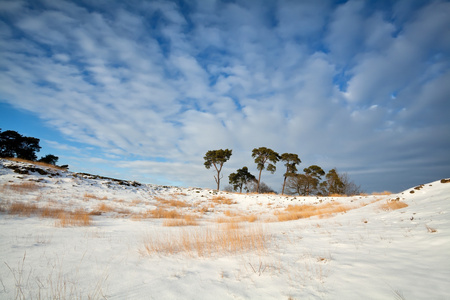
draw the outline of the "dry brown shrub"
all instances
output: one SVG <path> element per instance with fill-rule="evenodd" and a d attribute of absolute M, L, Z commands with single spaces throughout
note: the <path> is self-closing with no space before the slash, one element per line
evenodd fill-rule
<path fill-rule="evenodd" d="M 395 210 L 407 207 L 408 205 L 405 203 L 401 201 L 397 200 L 389 200 L 384 203 L 380 205 L 380 208 L 387 211 Z"/>
<path fill-rule="evenodd" d="M 237 203 L 231 199 L 224 196 L 219 196 L 219 195 L 217 196 L 213 196 L 211 199 L 211 201 L 217 204 L 224 204 L 229 205 Z"/>
<path fill-rule="evenodd" d="M 331 203 L 316 205 L 290 205 L 286 207 L 284 212 L 276 212 L 275 214 L 279 221 L 287 221 L 300 219 L 304 218 L 308 218 L 313 216 L 326 217 L 336 213 L 343 213 L 349 210 L 351 208 L 339 204 Z"/>

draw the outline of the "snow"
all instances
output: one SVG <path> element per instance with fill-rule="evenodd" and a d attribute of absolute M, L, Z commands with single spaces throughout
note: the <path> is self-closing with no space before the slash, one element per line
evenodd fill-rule
<path fill-rule="evenodd" d="M 25 168 L 31 165 L 2 159 L 0 165 L 0 299 L 213 299 L 450 299 L 450 217 L 450 183 L 433 182 L 393 195 L 375 195 L 344 197 L 297 197 L 266 194 L 236 194 L 196 188 L 181 188 L 139 184 L 36 166 L 50 173 L 42 175 L 35 171 L 20 175 L 10 168 Z M 263 233 L 267 240 L 264 247 L 240 250 L 213 250 L 208 254 L 198 255 L 197 250 L 149 253 L 144 246 L 150 240 L 161 243 L 199 234 L 225 232 L 230 224 L 239 227 L 235 231 L 244 236 L 254 229 Z M 44 218 L 38 215 L 23 216 L 9 213 L 9 206 L 14 203 L 34 204 L 40 208 L 49 207 L 73 211 L 81 209 L 87 212 L 98 211 L 102 203 L 112 208 L 92 215 L 92 225 L 60 227 L 55 218 Z M 346 212 L 324 217 L 314 217 L 283 222 L 278 221 L 276 212 L 283 212 L 288 205 L 306 204 L 321 205 L 325 203 L 338 203 L 355 208 Z M 197 217 L 197 226 L 165 226 L 165 219 L 142 217 L 147 212 L 161 207 Z M 409 206 L 394 210 L 382 210 L 381 204 L 397 198 Z M 232 200 L 233 204 L 218 203 L 217 196 L 222 196 Z M 254 223 L 237 218 L 249 215 L 258 216 Z M 238 221 L 230 223 L 220 221 L 231 217 Z M 32 188 L 16 188 L 25 183 L 31 184 Z M 171 205 L 163 200 L 180 202 Z"/>

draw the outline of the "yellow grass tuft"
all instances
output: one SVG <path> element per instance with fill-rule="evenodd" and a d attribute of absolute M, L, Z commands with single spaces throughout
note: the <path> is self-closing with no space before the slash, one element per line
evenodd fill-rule
<path fill-rule="evenodd" d="M 69 212 L 64 210 L 60 208 L 52 208 L 48 207 L 40 208 L 34 204 L 22 203 L 14 203 L 9 206 L 8 213 L 28 217 L 32 215 L 37 215 L 43 218 L 53 218 L 57 219 L 56 226 L 66 227 L 69 226 L 89 226 L 91 223 L 91 219 L 88 213 L 84 211 L 80 210 L 73 212 Z"/>
<path fill-rule="evenodd" d="M 85 201 L 94 200 L 107 200 L 107 197 L 105 196 L 101 197 L 94 194 L 89 193 L 85 193 L 83 197 L 84 202 Z"/>
<path fill-rule="evenodd" d="M 393 194 L 389 191 L 385 191 L 381 192 L 373 192 L 372 195 L 389 195 Z"/>
<path fill-rule="evenodd" d="M 160 201 L 161 204 L 172 207 L 186 207 L 191 206 L 188 203 L 174 199 L 161 199 L 161 198 L 157 200 Z"/>
<path fill-rule="evenodd" d="M 408 205 L 405 203 L 401 201 L 397 200 L 389 200 L 384 203 L 380 205 L 380 208 L 387 211 L 395 210 L 407 207 Z"/>
<path fill-rule="evenodd" d="M 197 219 L 198 219 L 196 216 L 192 215 L 184 215 L 182 219 L 168 219 L 164 220 L 163 225 L 164 226 L 172 227 L 175 226 L 195 226 L 199 225 Z"/>
<path fill-rule="evenodd" d="M 40 217 L 45 218 L 58 218 L 60 214 L 65 213 L 65 212 L 63 209 L 59 208 L 52 208 L 48 206 L 46 206 L 40 210 Z"/>
<path fill-rule="evenodd" d="M 24 182 L 12 184 L 5 184 L 1 187 L 3 191 L 8 191 L 19 194 L 27 194 L 38 190 L 42 187 L 36 183 L 37 182 L 28 181 Z"/>
<path fill-rule="evenodd" d="M 103 212 L 114 212 L 115 210 L 115 208 L 111 206 L 104 203 L 100 203 L 98 206 L 97 204 L 96 211 Z"/>
<path fill-rule="evenodd" d="M 159 254 L 160 255 L 170 255 L 182 253 L 184 254 L 202 256 L 211 256 L 214 254 L 229 254 L 247 251 L 265 251 L 270 240 L 270 236 L 264 231 L 262 227 L 254 227 L 243 229 L 226 228 L 221 227 L 213 229 L 207 229 L 203 228 L 196 230 L 184 230 L 178 233 L 173 233 L 162 237 L 146 236 L 144 242 L 144 248 L 142 252 L 149 255 Z"/>
<path fill-rule="evenodd" d="M 211 199 L 211 201 L 217 204 L 224 204 L 229 205 L 237 203 L 231 199 L 224 196 L 213 196 Z"/>
<path fill-rule="evenodd" d="M 276 212 L 275 214 L 279 221 L 287 221 L 313 217 L 313 216 L 326 217 L 336 213 L 343 213 L 349 210 L 350 208 L 340 204 L 328 203 L 327 204 L 315 205 L 290 205 L 286 207 L 284 212 Z"/>
<path fill-rule="evenodd" d="M 183 216 L 175 210 L 168 210 L 164 208 L 155 208 L 157 209 L 147 211 L 147 215 L 152 218 L 162 218 L 175 219 L 180 218 Z"/>
<path fill-rule="evenodd" d="M 56 226 L 64 227 L 73 226 L 87 226 L 91 225 L 91 219 L 90 214 L 82 210 L 78 210 L 74 212 L 62 212 L 62 213 L 58 215 L 58 219 L 55 224 L 56 224 Z"/>
<path fill-rule="evenodd" d="M 258 216 L 253 214 L 249 214 L 251 215 L 246 215 L 240 216 L 240 220 L 246 222 L 254 222 L 258 220 Z"/>
<path fill-rule="evenodd" d="M 8 212 L 10 214 L 22 216 L 29 216 L 33 214 L 37 214 L 39 212 L 39 208 L 34 204 L 22 203 L 14 203 L 10 205 Z"/>

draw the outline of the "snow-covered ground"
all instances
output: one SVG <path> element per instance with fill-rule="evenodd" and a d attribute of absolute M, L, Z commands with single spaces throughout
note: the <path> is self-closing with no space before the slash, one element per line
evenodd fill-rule
<path fill-rule="evenodd" d="M 196 188 L 182 188 L 147 185 L 37 166 L 1 159 L 0 167 L 0 299 L 284 299 L 450 299 L 450 183 L 432 182 L 397 194 L 344 197 L 297 197 L 266 194 L 236 194 Z M 320 213 L 328 209 L 334 213 L 280 222 L 293 214 L 293 205 L 314 205 Z M 89 212 L 90 224 L 86 226 L 64 226 L 61 215 L 63 211 L 75 215 Z M 388 209 L 386 204 L 407 204 L 401 209 Z"/>

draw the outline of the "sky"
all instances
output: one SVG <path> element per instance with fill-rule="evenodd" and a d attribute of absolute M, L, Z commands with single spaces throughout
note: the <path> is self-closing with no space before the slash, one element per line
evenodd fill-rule
<path fill-rule="evenodd" d="M 297 153 L 302 161 L 298 170 L 317 164 L 327 171 L 335 167 L 367 192 L 386 191 L 399 192 L 410 187 L 450 176 L 450 2 L 405 0 L 391 1 L 218 1 L 210 0 L 186 1 L 68 1 L 62 0 L 10 1 L 0 0 L 0 128 L 39 138 L 42 149 L 38 156 L 51 153 L 59 157 L 58 164 L 68 164 L 71 171 L 86 172 L 147 183 L 188 187 L 215 188 L 214 171 L 205 169 L 203 157 L 208 150 L 232 149 L 232 157 L 223 166 L 221 188 L 228 184 L 228 175 L 246 165 L 255 176 L 258 171 L 251 155 L 253 148 L 268 147 L 279 153 Z M 280 161 L 274 174 L 263 171 L 262 181 L 280 192 L 285 167 Z"/>

